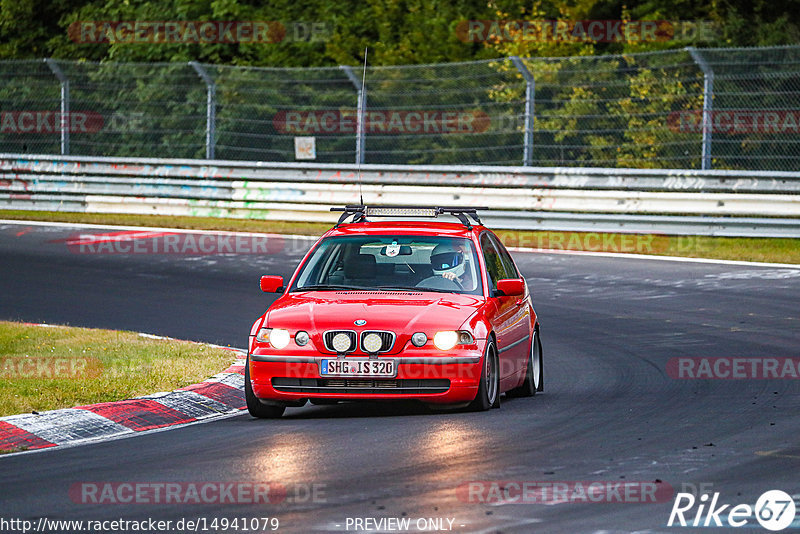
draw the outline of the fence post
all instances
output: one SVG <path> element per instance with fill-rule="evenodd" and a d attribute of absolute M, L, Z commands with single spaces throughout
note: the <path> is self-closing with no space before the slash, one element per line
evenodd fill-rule
<path fill-rule="evenodd" d="M 532 166 L 533 152 L 534 113 L 535 93 L 535 80 L 532 74 L 527 68 L 519 57 L 511 55 L 510 59 L 514 65 L 526 81 L 524 131 L 524 142 L 523 165 L 528 166 Z"/>
<path fill-rule="evenodd" d="M 702 144 L 702 151 L 701 170 L 707 170 L 711 169 L 711 151 L 713 120 L 712 116 L 713 108 L 713 91 L 714 75 L 713 70 L 698 51 L 692 47 L 686 47 L 686 49 L 700 68 L 704 75 L 702 133 L 703 131 Z"/>
<path fill-rule="evenodd" d="M 345 73 L 350 81 L 357 90 L 357 122 L 356 145 L 356 165 L 364 163 L 365 155 L 365 138 L 364 117 L 366 109 L 366 94 L 361 82 L 357 76 L 353 72 L 351 67 L 346 65 L 339 66 Z"/>
<path fill-rule="evenodd" d="M 71 122 L 69 108 L 70 110 L 70 91 L 69 80 L 54 60 L 48 57 L 45 61 L 49 68 L 58 79 L 61 85 L 60 106 L 60 113 L 61 155 L 69 155 L 70 149 L 70 139 L 69 135 Z"/>
<path fill-rule="evenodd" d="M 215 159 L 215 132 L 216 98 L 216 85 L 207 72 L 197 61 L 192 61 L 188 64 L 195 70 L 198 75 L 206 85 L 207 91 L 207 104 L 206 117 L 207 121 L 206 130 L 206 159 Z"/>

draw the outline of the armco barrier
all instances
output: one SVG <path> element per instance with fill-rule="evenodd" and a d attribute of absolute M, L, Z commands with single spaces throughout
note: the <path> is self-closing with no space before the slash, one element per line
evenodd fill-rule
<path fill-rule="evenodd" d="M 800 172 L 758 172 L 574 168 L 411 166 L 363 165 L 358 180 L 358 169 L 354 165 L 119 158 L 98 158 L 0 154 L 0 208 L 8 209 L 233 217 L 255 219 L 333 222 L 337 217 L 328 211 L 331 206 L 358 202 L 362 194 L 366 204 L 486 205 L 490 208 L 483 217 L 494 228 L 697 235 L 800 237 Z"/>

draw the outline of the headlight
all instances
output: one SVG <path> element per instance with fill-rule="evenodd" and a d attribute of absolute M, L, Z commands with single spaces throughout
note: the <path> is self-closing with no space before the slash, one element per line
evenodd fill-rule
<path fill-rule="evenodd" d="M 267 342 L 275 348 L 278 349 L 283 349 L 290 343 L 290 335 L 288 331 L 283 329 L 279 329 L 261 328 L 256 336 L 256 340 L 260 342 Z"/>
<path fill-rule="evenodd" d="M 453 348 L 457 344 L 458 340 L 458 333 L 455 331 L 439 331 L 434 336 L 434 343 L 437 348 L 444 351 L 447 351 Z"/>
<path fill-rule="evenodd" d="M 425 345 L 428 339 L 426 334 L 422 332 L 417 332 L 412 335 L 411 340 L 412 344 L 417 347 L 421 347 Z"/>
<path fill-rule="evenodd" d="M 465 345 L 472 344 L 474 341 L 472 334 L 466 331 L 439 331 L 434 336 L 434 345 L 439 349 L 445 351 L 450 350 L 457 345 Z"/>
<path fill-rule="evenodd" d="M 310 338 L 309 334 L 305 331 L 298 331 L 295 335 L 295 343 L 299 346 L 304 346 L 309 342 Z"/>

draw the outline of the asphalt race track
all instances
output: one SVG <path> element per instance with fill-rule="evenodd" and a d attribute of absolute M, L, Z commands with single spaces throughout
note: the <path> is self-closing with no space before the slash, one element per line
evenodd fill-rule
<path fill-rule="evenodd" d="M 220 519 L 277 517 L 280 532 L 361 532 L 355 519 L 409 518 L 412 531 L 497 532 L 709 532 L 717 529 L 667 526 L 676 492 L 719 493 L 719 503 L 754 505 L 761 494 L 773 488 L 800 495 L 800 380 L 790 377 L 775 379 L 674 379 L 668 373 L 668 360 L 681 357 L 798 358 L 800 354 L 800 269 L 695 263 L 544 253 L 514 254 L 534 294 L 534 305 L 541 318 L 545 363 L 545 393 L 529 399 L 504 399 L 500 409 L 484 413 L 433 412 L 411 405 L 354 404 L 290 409 L 281 420 L 263 421 L 241 416 L 102 443 L 0 457 L 0 517 L 25 519 L 140 520 Z M 265 255 L 79 254 L 64 244 L 77 229 L 0 223 L 0 318 L 130 330 L 243 347 L 251 323 L 274 298 L 258 291 L 260 274 L 290 274 L 308 242 L 287 240 L 284 248 Z M 273 483 L 285 488 L 286 496 L 268 504 L 90 503 L 69 493 L 74 484 L 86 483 Z M 574 497 L 574 487 L 594 481 L 606 485 L 654 483 L 668 493 L 653 504 L 633 494 L 608 502 L 586 502 Z M 522 500 L 512 482 L 567 482 L 572 496 L 568 501 L 537 503 L 535 491 Z M 763 530 L 752 516 L 745 531 Z M 373 531 L 391 532 L 393 523 L 384 523 Z M 485 488 L 505 488 L 499 499 Z M 697 505 L 685 517 L 693 522 Z M 484 488 L 471 495 L 465 488 Z"/>

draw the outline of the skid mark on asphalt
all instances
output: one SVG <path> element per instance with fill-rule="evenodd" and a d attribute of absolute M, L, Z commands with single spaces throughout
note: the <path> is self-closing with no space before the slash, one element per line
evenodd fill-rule
<path fill-rule="evenodd" d="M 770 457 L 787 458 L 796 459 L 800 460 L 800 455 L 785 454 L 780 452 L 780 450 L 775 450 L 771 451 L 757 451 L 754 453 L 758 456 Z"/>
<path fill-rule="evenodd" d="M 759 270 L 735 271 L 725 272 L 717 274 L 708 274 L 704 277 L 708 279 L 733 280 L 747 280 L 751 279 L 768 280 L 777 280 L 793 278 L 800 278 L 800 269 L 757 269 Z"/>

